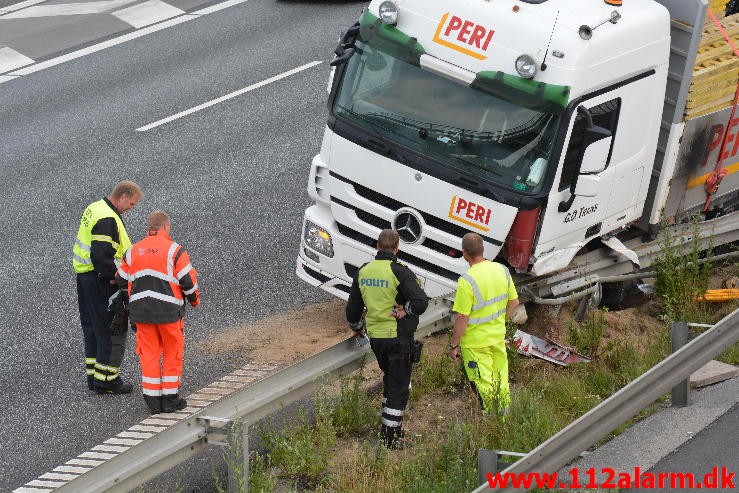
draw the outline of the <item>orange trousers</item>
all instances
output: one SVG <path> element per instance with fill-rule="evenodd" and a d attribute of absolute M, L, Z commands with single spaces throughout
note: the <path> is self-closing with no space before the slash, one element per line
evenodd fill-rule
<path fill-rule="evenodd" d="M 184 321 L 181 319 L 175 322 L 159 324 L 136 323 L 136 351 L 139 356 L 142 372 L 142 389 L 144 395 L 153 396 L 171 395 L 178 394 L 182 375 L 184 348 Z"/>

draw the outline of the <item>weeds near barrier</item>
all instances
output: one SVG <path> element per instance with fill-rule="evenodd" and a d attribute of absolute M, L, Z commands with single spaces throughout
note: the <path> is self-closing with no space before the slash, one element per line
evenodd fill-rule
<path fill-rule="evenodd" d="M 445 354 L 429 355 L 428 351 L 424 351 L 420 362 L 414 366 L 413 373 L 413 378 L 410 399 L 415 401 L 422 395 L 432 392 L 443 392 L 450 393 L 454 392 L 465 385 L 465 377 L 462 370 L 461 365 L 458 361 L 453 361 Z"/>
<path fill-rule="evenodd" d="M 607 309 L 601 310 L 592 310 L 587 313 L 584 321 L 580 325 L 576 322 L 571 322 L 568 328 L 568 342 L 579 352 L 592 358 L 598 354 L 605 328 L 605 318 L 604 313 Z"/>
<path fill-rule="evenodd" d="M 704 322 L 707 317 L 707 311 L 706 304 L 695 301 L 695 297 L 708 289 L 711 267 L 712 247 L 704 248 L 697 221 L 693 220 L 690 225 L 692 234 L 687 243 L 687 251 L 683 251 L 677 240 L 670 235 L 667 228 L 664 228 L 659 240 L 661 251 L 653 265 L 656 276 L 656 291 L 664 303 L 666 321 Z M 699 263 L 705 255 L 706 262 Z"/>
<path fill-rule="evenodd" d="M 338 399 L 333 400 L 324 393 L 319 398 L 324 400 L 323 406 L 329 410 L 328 415 L 337 437 L 358 436 L 363 436 L 379 427 L 378 407 L 368 393 L 360 387 L 364 380 L 362 368 L 358 373 L 341 379 Z"/>

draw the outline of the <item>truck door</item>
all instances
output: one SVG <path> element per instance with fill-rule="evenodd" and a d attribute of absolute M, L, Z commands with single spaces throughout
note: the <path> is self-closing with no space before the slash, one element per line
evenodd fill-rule
<path fill-rule="evenodd" d="M 617 129 L 621 105 L 621 98 L 610 95 L 603 95 L 581 103 L 582 110 L 589 112 L 593 125 L 610 132 L 609 147 L 604 150 L 605 169 L 591 175 L 597 178 L 597 187 L 588 196 L 572 194 L 573 180 L 584 182 L 578 168 L 580 156 L 583 152 L 584 138 L 588 124 L 584 111 L 574 111 L 570 120 L 569 137 L 565 148 L 544 216 L 535 253 L 536 258 L 562 250 L 561 262 L 566 265 L 588 239 L 601 234 L 604 219 L 608 210 L 611 198 L 616 167 L 611 165 L 614 146 L 618 139 Z M 577 187 L 584 185 L 576 182 Z M 588 161 L 588 155 L 583 158 Z"/>
<path fill-rule="evenodd" d="M 654 72 L 649 71 L 623 84 L 585 98 L 577 103 L 577 107 L 586 110 L 594 125 L 611 133 L 609 147 L 595 146 L 604 167 L 593 172 L 597 167 L 588 161 L 587 151 L 581 164 L 581 154 L 588 143 L 582 140 L 587 133 L 587 119 L 582 111 L 571 112 L 568 132 L 560 162 L 549 197 L 534 255 L 537 259 L 548 258 L 533 269 L 535 273 L 550 272 L 566 266 L 579 249 L 592 239 L 617 230 L 637 220 L 642 213 L 653 162 L 661 112 L 664 89 L 653 76 Z M 573 188 L 581 189 L 581 193 L 571 194 Z M 586 172 L 578 170 L 578 166 L 586 167 Z"/>

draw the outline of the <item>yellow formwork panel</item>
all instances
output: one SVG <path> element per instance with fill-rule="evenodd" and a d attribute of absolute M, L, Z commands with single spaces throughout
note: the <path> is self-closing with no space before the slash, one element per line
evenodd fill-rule
<path fill-rule="evenodd" d="M 725 41 L 723 34 L 708 16 L 707 18 L 711 23 L 706 25 L 701 36 L 700 47 L 711 45 L 719 41 Z M 721 24 L 726 32 L 731 36 L 735 34 L 739 33 L 739 13 L 720 19 Z"/>
<path fill-rule="evenodd" d="M 687 109 L 691 109 L 702 106 L 707 105 L 707 104 L 712 106 L 728 97 L 733 99 L 736 89 L 736 82 L 728 87 L 718 88 L 712 91 L 701 94 L 689 94 L 686 106 Z"/>
<path fill-rule="evenodd" d="M 712 105 L 710 104 L 703 105 L 698 107 L 689 109 L 685 113 L 684 120 L 689 120 L 726 108 L 730 106 L 733 102 L 733 93 L 731 96 L 727 96 L 725 100 L 716 103 Z"/>
<path fill-rule="evenodd" d="M 695 66 L 692 76 L 692 84 L 696 84 L 719 77 L 724 78 L 731 78 L 732 74 L 736 74 L 739 69 L 739 58 L 732 53 L 731 55 L 725 55 L 715 59 L 707 60 L 701 64 Z"/>

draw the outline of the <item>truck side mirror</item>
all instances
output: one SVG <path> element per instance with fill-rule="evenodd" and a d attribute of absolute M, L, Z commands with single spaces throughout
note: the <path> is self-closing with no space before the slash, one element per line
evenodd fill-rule
<path fill-rule="evenodd" d="M 606 167 L 612 139 L 612 133 L 607 129 L 594 125 L 591 114 L 588 109 L 583 106 L 579 106 L 576 111 L 586 119 L 586 127 L 584 131 L 577 163 L 577 172 L 570 186 L 570 196 L 568 200 L 561 201 L 558 206 L 558 212 L 565 212 L 569 210 L 576 196 L 592 197 L 597 195 L 597 187 L 600 180 L 595 174 L 602 172 Z"/>
<path fill-rule="evenodd" d="M 329 64 L 330 66 L 334 67 L 345 63 L 353 56 L 355 52 L 355 48 L 348 48 L 338 54 Z"/>
<path fill-rule="evenodd" d="M 589 175 L 581 175 L 578 179 L 574 195 L 585 197 L 593 197 L 597 196 L 600 186 L 601 178 L 595 174 Z"/>
<path fill-rule="evenodd" d="M 584 150 L 580 155 L 580 162 L 578 163 L 579 173 L 584 174 L 600 173 L 606 168 L 608 156 L 610 151 L 612 138 L 611 132 L 604 128 L 595 126 L 585 130 L 583 140 L 583 146 Z"/>

